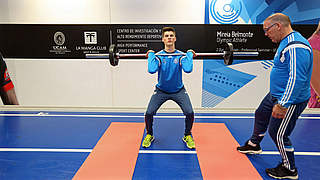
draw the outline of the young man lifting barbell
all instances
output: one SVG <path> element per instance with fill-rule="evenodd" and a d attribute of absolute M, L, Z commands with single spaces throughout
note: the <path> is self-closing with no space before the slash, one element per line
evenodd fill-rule
<path fill-rule="evenodd" d="M 172 27 L 164 27 L 162 30 L 162 41 L 164 44 L 164 49 L 156 53 L 152 50 L 149 50 L 146 55 L 148 58 L 148 72 L 152 74 L 158 72 L 158 83 L 156 84 L 154 92 L 150 100 L 147 110 L 145 114 L 145 121 L 147 134 L 143 140 L 142 147 L 149 148 L 154 139 L 153 132 L 153 117 L 156 113 L 162 104 L 168 100 L 172 100 L 178 104 L 186 117 L 185 120 L 185 129 L 184 136 L 182 139 L 186 144 L 187 147 L 191 149 L 195 148 L 195 144 L 191 132 L 194 120 L 194 113 L 192 105 L 188 94 L 186 90 L 182 81 L 182 70 L 187 73 L 191 73 L 193 69 L 193 58 L 197 54 L 192 50 L 188 50 L 184 56 L 181 51 L 175 49 L 176 35 L 175 29 Z M 172 55 L 173 53 L 178 55 Z"/>

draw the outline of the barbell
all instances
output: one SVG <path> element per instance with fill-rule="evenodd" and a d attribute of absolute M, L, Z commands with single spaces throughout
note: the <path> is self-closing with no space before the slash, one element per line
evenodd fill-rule
<path fill-rule="evenodd" d="M 233 56 L 257 56 L 260 54 L 257 52 L 234 52 L 233 49 L 233 44 L 231 43 L 225 43 L 223 52 L 219 53 L 196 53 L 196 58 L 203 59 L 207 58 L 208 57 L 219 56 L 223 57 L 225 66 L 226 65 L 231 65 L 233 62 Z M 109 59 L 110 64 L 113 66 L 117 66 L 120 58 L 131 58 L 138 57 L 136 58 L 146 57 L 146 54 L 121 54 L 119 53 L 116 45 L 112 43 L 109 47 L 109 53 L 107 54 L 86 54 L 86 58 L 99 59 Z M 154 55 L 159 56 L 183 56 L 187 54 L 185 53 L 171 53 L 159 54 L 157 53 Z"/>

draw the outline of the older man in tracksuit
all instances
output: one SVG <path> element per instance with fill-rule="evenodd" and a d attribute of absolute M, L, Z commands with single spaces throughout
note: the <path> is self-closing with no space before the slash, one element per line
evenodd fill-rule
<path fill-rule="evenodd" d="M 261 153 L 260 143 L 269 127 L 269 133 L 272 139 L 275 143 L 279 151 L 283 161 L 275 168 L 266 169 L 266 173 L 273 178 L 281 179 L 285 178 L 294 179 L 298 179 L 298 174 L 294 158 L 294 149 L 289 137 L 296 124 L 296 121 L 307 105 L 310 95 L 310 82 L 312 70 L 312 64 L 313 60 L 312 49 L 309 43 L 300 33 L 293 31 L 289 17 L 279 12 L 268 17 L 264 22 L 263 27 L 266 35 L 275 43 L 280 43 L 278 48 L 274 57 L 274 64 L 270 76 L 270 91 L 261 102 L 255 113 L 255 120 L 253 133 L 251 137 L 244 146 L 238 147 L 237 150 L 242 153 L 255 154 Z"/>

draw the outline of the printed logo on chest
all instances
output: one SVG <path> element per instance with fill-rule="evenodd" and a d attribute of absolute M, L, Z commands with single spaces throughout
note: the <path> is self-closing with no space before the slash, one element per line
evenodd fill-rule
<path fill-rule="evenodd" d="M 285 60 L 285 58 L 283 54 L 280 58 L 281 63 L 283 63 Z"/>
<path fill-rule="evenodd" d="M 175 58 L 174 61 L 175 64 L 178 64 L 179 61 L 178 58 Z"/>
<path fill-rule="evenodd" d="M 6 81 L 10 80 L 10 76 L 8 71 L 6 70 L 5 69 L 4 77 L 5 81 Z"/>

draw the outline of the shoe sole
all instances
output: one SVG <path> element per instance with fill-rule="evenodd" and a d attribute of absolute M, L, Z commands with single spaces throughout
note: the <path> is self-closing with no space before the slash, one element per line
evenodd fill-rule
<path fill-rule="evenodd" d="M 154 140 L 154 138 L 152 138 L 150 142 L 150 145 L 148 146 L 141 145 L 143 146 L 141 147 L 147 148 L 151 146 L 151 145 Z"/>
<path fill-rule="evenodd" d="M 183 137 L 182 139 L 185 143 L 188 148 L 191 149 L 195 149 L 195 147 L 189 147 L 187 143 L 184 139 Z"/>
<path fill-rule="evenodd" d="M 241 153 L 246 154 L 261 154 L 262 152 L 262 150 L 256 151 L 243 151 L 237 150 Z"/>
<path fill-rule="evenodd" d="M 290 176 L 280 177 L 275 176 L 271 174 L 267 173 L 270 177 L 277 179 L 298 179 L 298 175 L 294 176 Z"/>

